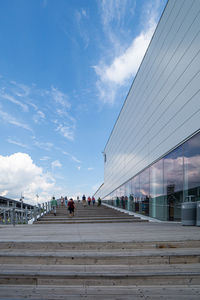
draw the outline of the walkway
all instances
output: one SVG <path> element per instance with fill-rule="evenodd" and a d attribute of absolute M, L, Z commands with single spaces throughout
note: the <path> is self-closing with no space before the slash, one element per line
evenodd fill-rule
<path fill-rule="evenodd" d="M 33 225 L 0 226 L 0 299 L 50 299 L 54 300 L 61 299 L 85 299 L 94 300 L 117 299 L 167 299 L 180 300 L 200 299 L 200 227 L 184 227 L 179 224 L 142 222 L 138 219 L 126 222 L 130 217 L 106 207 L 96 208 L 91 207 L 83 208 L 79 206 L 74 218 L 68 218 L 66 209 L 59 209 L 55 218 L 52 214 Z"/>

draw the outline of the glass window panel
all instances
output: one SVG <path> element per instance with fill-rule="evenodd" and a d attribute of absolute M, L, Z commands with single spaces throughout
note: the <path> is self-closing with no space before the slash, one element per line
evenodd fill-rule
<path fill-rule="evenodd" d="M 129 202 L 130 188 L 130 182 L 127 182 L 125 185 L 125 207 L 128 211 L 129 209 Z"/>
<path fill-rule="evenodd" d="M 135 212 L 139 212 L 139 208 L 140 194 L 140 188 L 139 175 L 135 177 L 134 176 L 133 181 L 135 191 L 134 198 L 134 210 Z"/>
<path fill-rule="evenodd" d="M 170 153 L 165 157 L 164 158 L 164 193 L 165 197 L 164 204 L 166 208 L 165 211 L 165 218 L 172 221 L 175 220 L 180 220 L 181 218 L 181 204 L 183 201 L 183 147 L 181 144 L 181 146 L 177 148 Z"/>
<path fill-rule="evenodd" d="M 119 207 L 120 203 L 120 188 L 118 188 L 116 192 L 116 207 Z"/>
<path fill-rule="evenodd" d="M 130 187 L 129 202 L 129 210 L 131 211 L 135 211 L 134 198 L 135 190 L 134 181 L 132 178 L 130 181 Z"/>
<path fill-rule="evenodd" d="M 150 197 L 149 214 L 151 217 L 163 220 L 163 213 L 164 205 L 163 207 L 164 201 L 163 192 L 163 159 L 160 160 L 150 167 Z"/>
<path fill-rule="evenodd" d="M 200 201 L 200 133 L 199 133 L 193 137 L 184 144 L 184 200 L 187 201 Z"/>
<path fill-rule="evenodd" d="M 139 212 L 142 214 L 149 216 L 149 197 L 150 187 L 149 168 L 148 168 L 140 174 L 140 195 Z"/>

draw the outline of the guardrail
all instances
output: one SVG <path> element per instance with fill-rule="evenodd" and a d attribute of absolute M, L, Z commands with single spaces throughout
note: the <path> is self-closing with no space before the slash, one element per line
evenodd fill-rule
<path fill-rule="evenodd" d="M 31 224 L 42 216 L 48 214 L 51 210 L 51 203 L 49 202 L 44 202 L 46 203 L 39 204 L 36 206 L 25 205 L 24 209 L 24 205 L 20 208 L 16 207 L 16 205 L 10 206 L 8 207 L 4 206 L 0 206 L 0 224 L 8 225 L 9 224 L 15 225 L 20 224 Z"/>

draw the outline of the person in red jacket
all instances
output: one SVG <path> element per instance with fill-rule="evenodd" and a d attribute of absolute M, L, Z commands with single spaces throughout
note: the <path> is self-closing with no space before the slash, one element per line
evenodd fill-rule
<path fill-rule="evenodd" d="M 93 195 L 92 199 L 93 207 L 95 204 L 95 197 Z"/>
<path fill-rule="evenodd" d="M 73 216 L 74 216 L 75 203 L 74 202 L 72 198 L 70 198 L 70 200 L 68 202 L 68 208 L 70 217 Z"/>
<path fill-rule="evenodd" d="M 89 195 L 88 200 L 88 204 L 90 207 L 91 201 L 91 199 Z"/>

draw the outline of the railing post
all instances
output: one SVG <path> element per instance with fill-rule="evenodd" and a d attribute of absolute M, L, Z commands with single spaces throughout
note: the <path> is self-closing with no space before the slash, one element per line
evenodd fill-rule
<path fill-rule="evenodd" d="M 8 216 L 7 219 L 8 225 L 10 223 L 11 225 L 11 215 L 10 210 L 8 210 L 7 215 Z"/>
<path fill-rule="evenodd" d="M 15 208 L 12 208 L 10 212 L 11 223 L 14 227 L 15 225 Z"/>
<path fill-rule="evenodd" d="M 26 204 L 25 211 L 25 223 L 28 224 L 28 211 L 27 206 Z"/>
<path fill-rule="evenodd" d="M 41 204 L 38 204 L 39 212 L 39 217 L 41 217 Z"/>
<path fill-rule="evenodd" d="M 37 207 L 35 205 L 34 210 L 34 221 L 37 221 Z"/>
<path fill-rule="evenodd" d="M 16 222 L 15 220 L 16 224 L 18 224 L 18 212 L 15 212 L 15 218 Z"/>
<path fill-rule="evenodd" d="M 5 208 L 3 212 L 4 218 L 3 216 L 4 220 L 4 224 L 7 224 L 7 218 L 6 211 Z"/>
<path fill-rule="evenodd" d="M 22 224 L 23 224 L 23 220 L 24 222 L 23 217 L 23 202 L 21 200 L 21 221 L 20 219 L 21 223 Z"/>

